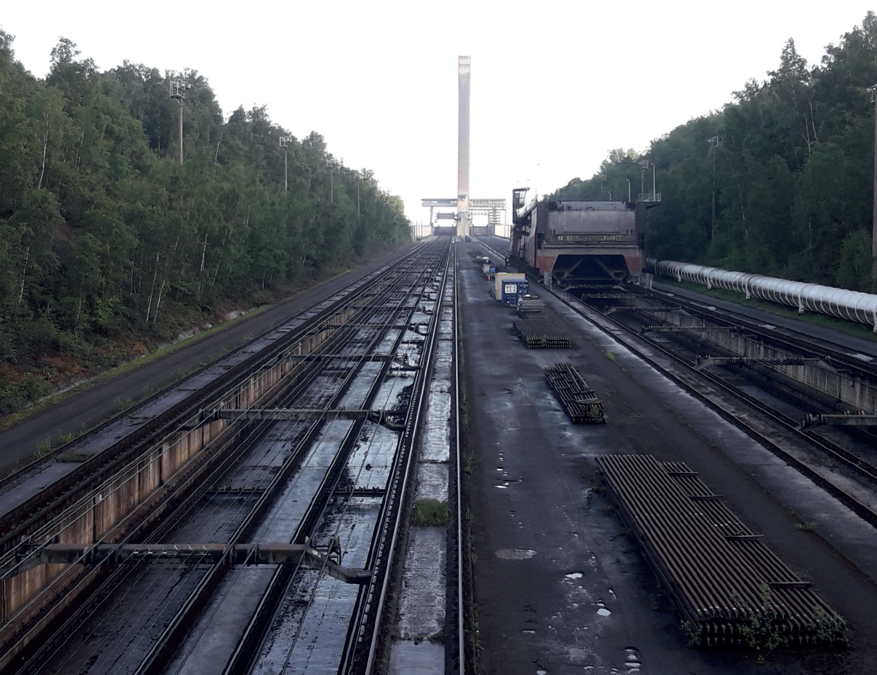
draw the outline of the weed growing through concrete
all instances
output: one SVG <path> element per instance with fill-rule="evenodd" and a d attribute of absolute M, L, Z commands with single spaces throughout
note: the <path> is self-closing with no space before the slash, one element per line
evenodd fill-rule
<path fill-rule="evenodd" d="M 450 521 L 450 512 L 446 502 L 441 502 L 437 500 L 428 499 L 426 500 L 421 500 L 415 503 L 413 518 L 414 525 L 419 527 L 440 526 L 446 526 Z"/>

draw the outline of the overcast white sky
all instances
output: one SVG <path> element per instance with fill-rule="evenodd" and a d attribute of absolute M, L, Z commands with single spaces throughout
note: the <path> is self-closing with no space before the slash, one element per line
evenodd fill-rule
<path fill-rule="evenodd" d="M 470 195 L 476 198 L 510 198 L 511 188 L 527 184 L 544 194 L 575 178 L 592 176 L 612 147 L 646 150 L 651 140 L 730 101 L 749 78 L 766 79 L 766 71 L 777 68 L 782 47 L 790 36 L 809 63 L 818 63 L 829 45 L 864 19 L 870 3 L 857 0 L 809 3 L 798 0 L 739 0 L 733 3 L 559 0 L 488 2 L 478 0 L 420 3 L 409 0 L 356 0 L 228 3 L 157 0 L 139 4 L 105 0 L 44 0 L 40 2 L 8 2 L 0 13 L 0 28 L 15 36 L 15 56 L 37 78 L 47 75 L 50 51 L 64 35 L 104 71 L 128 60 L 164 70 L 196 69 L 208 79 L 226 116 L 239 106 L 267 105 L 270 118 L 300 138 L 315 130 L 324 136 L 332 153 L 351 168 L 371 168 L 383 189 L 403 197 L 411 223 L 428 220 L 428 209 L 420 208 L 421 197 L 453 197 L 456 192 L 457 134 L 457 56 L 472 56 Z"/>

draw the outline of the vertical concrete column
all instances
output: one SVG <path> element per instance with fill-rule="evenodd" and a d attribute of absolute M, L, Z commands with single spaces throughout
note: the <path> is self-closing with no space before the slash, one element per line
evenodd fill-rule
<path fill-rule="evenodd" d="M 459 97 L 458 148 L 457 236 L 468 236 L 470 232 L 469 199 L 469 140 L 470 132 L 469 128 L 470 106 L 470 80 L 471 60 L 469 56 L 458 56 Z"/>

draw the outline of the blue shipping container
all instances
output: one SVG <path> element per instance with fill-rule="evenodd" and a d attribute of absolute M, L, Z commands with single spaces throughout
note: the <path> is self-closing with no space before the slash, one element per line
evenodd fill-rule
<path fill-rule="evenodd" d="M 504 306 L 517 306 L 519 297 L 529 293 L 529 280 L 510 280 L 501 282 L 501 301 Z"/>

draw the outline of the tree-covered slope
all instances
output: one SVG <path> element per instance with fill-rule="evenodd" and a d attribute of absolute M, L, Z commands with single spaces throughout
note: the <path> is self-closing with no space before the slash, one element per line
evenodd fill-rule
<path fill-rule="evenodd" d="M 873 197 L 874 112 L 868 87 L 877 83 L 877 17 L 870 11 L 861 26 L 844 35 L 838 45 L 830 45 L 820 65 L 811 67 L 797 53 L 792 39 L 782 49 L 779 67 L 762 82 L 750 80 L 721 111 L 692 120 L 653 142 L 646 154 L 614 150 L 596 175 L 585 181 L 575 179 L 555 193 L 556 198 L 592 198 L 627 195 L 628 178 L 635 196 L 643 183 L 651 193 L 652 165 L 656 170 L 657 191 L 662 195 L 662 205 L 650 211 L 649 256 L 687 261 L 860 290 L 871 290 L 871 213 Z M 641 162 L 649 162 L 644 176 Z"/>
<path fill-rule="evenodd" d="M 53 51 L 51 71 L 44 81 L 33 77 L 13 58 L 12 37 L 0 31 L 0 413 L 9 411 L 47 390 L 44 374 L 74 356 L 94 365 L 115 360 L 120 342 L 168 336 L 231 303 L 251 303 L 327 269 L 411 238 L 401 199 L 381 191 L 372 172 L 350 170 L 328 153 L 323 138 L 315 132 L 300 140 L 269 120 L 264 108 L 234 111 L 226 121 L 206 79 L 195 71 L 176 75 L 191 85 L 184 103 L 184 165 L 178 162 L 178 102 L 169 97 L 169 74 L 131 63 L 100 73 L 90 60 L 79 60 L 75 44 L 63 38 Z M 284 192 L 284 153 L 279 140 L 287 137 L 288 192 Z"/>

